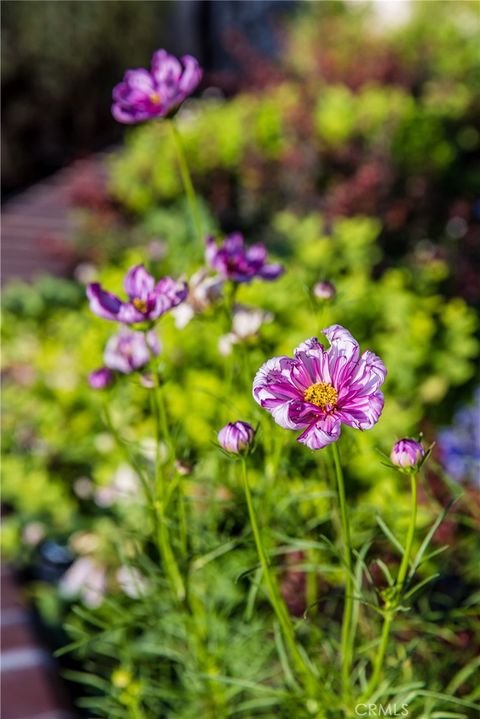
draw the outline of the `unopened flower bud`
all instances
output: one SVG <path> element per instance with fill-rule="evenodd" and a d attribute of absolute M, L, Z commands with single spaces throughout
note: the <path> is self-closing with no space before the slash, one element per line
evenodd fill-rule
<path fill-rule="evenodd" d="M 113 374 L 111 370 L 105 367 L 103 367 L 91 373 L 88 378 L 88 382 L 93 389 L 104 389 L 112 383 L 113 379 Z"/>
<path fill-rule="evenodd" d="M 227 451 L 235 454 L 239 454 L 249 448 L 253 441 L 255 432 L 252 426 L 248 423 L 241 421 L 226 424 L 218 433 L 218 440 L 222 448 Z"/>
<path fill-rule="evenodd" d="M 315 284 L 313 288 L 313 292 L 314 296 L 318 299 L 327 300 L 333 299 L 336 294 L 336 288 L 331 282 L 327 281 L 322 281 Z"/>
<path fill-rule="evenodd" d="M 175 468 L 178 474 L 185 476 L 191 475 L 193 471 L 193 469 L 192 465 L 182 460 L 176 459 L 175 462 Z"/>
<path fill-rule="evenodd" d="M 425 451 L 420 443 L 412 439 L 405 438 L 398 441 L 393 446 L 390 457 L 393 464 L 402 469 L 415 469 L 421 462 L 425 455 Z"/>

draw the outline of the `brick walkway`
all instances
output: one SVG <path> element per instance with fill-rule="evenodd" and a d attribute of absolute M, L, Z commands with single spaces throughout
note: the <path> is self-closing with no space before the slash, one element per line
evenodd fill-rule
<path fill-rule="evenodd" d="M 77 227 L 76 207 L 79 200 L 102 194 L 106 185 L 105 154 L 99 154 L 87 159 L 78 161 L 6 202 L 2 209 L 2 284 L 16 278 L 29 282 L 36 276 L 49 273 L 59 275 L 66 274 L 75 262 L 76 252 L 70 240 Z M 1 719 L 72 719 L 76 716 L 58 674 L 58 668 L 50 654 L 38 641 L 31 620 L 31 616 L 10 568 L 4 565 L 1 572 Z"/>
<path fill-rule="evenodd" d="M 101 153 L 86 159 L 78 161 L 33 186 L 5 203 L 2 210 L 2 243 L 1 254 L 3 283 L 15 278 L 28 281 L 38 275 L 47 273 L 59 275 L 66 274 L 74 262 L 76 253 L 70 240 L 77 227 L 77 222 L 75 209 L 76 203 L 85 193 L 90 196 L 102 193 L 106 183 L 105 154 Z"/>
<path fill-rule="evenodd" d="M 75 715 L 65 691 L 58 677 L 58 670 L 51 656 L 36 639 L 29 613 L 11 570 L 5 566 L 1 573 L 1 671 L 1 709 L 0 714 L 2 719 L 74 719 Z"/>

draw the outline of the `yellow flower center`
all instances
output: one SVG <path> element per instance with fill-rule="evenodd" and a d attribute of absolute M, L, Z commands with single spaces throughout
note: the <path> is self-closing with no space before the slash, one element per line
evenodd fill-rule
<path fill-rule="evenodd" d="M 305 390 L 304 395 L 304 400 L 321 408 L 324 409 L 328 406 L 334 408 L 336 405 L 338 398 L 338 394 L 335 388 L 327 382 L 319 382 L 312 385 Z"/>
<path fill-rule="evenodd" d="M 134 298 L 133 300 L 133 304 L 134 306 L 139 312 L 144 313 L 147 311 L 148 307 L 147 308 L 147 303 L 145 300 L 138 298 Z"/>
<path fill-rule="evenodd" d="M 155 92 L 150 95 L 150 98 L 149 98 L 152 104 L 156 105 L 160 104 L 161 100 L 161 98 L 159 94 Z"/>

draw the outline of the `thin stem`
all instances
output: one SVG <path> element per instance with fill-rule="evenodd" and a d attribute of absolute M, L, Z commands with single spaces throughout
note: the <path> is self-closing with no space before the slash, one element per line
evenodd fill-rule
<path fill-rule="evenodd" d="M 138 699 L 135 699 L 134 703 L 130 704 L 128 711 L 129 715 L 130 715 L 130 719 L 145 719 L 145 715 L 139 704 Z"/>
<path fill-rule="evenodd" d="M 173 119 L 169 124 L 170 125 L 180 171 L 185 192 L 190 209 L 196 234 L 200 242 L 203 242 L 202 224 L 199 211 L 198 204 L 189 169 L 182 140 L 181 135 Z"/>
<path fill-rule="evenodd" d="M 212 719 L 216 719 L 219 715 L 224 716 L 226 709 L 226 701 L 224 691 L 215 678 L 220 672 L 216 664 L 215 658 L 209 654 L 208 647 L 208 636 L 207 631 L 208 623 L 203 604 L 193 592 L 189 591 L 186 596 L 185 603 L 187 614 L 187 624 L 189 633 L 197 660 L 202 672 L 208 676 L 207 682 L 209 687 L 208 704 Z"/>
<path fill-rule="evenodd" d="M 409 565 L 415 532 L 417 508 L 417 492 L 416 475 L 413 471 L 410 475 L 411 487 L 411 516 L 407 534 L 405 550 L 400 567 L 396 584 L 399 595 L 402 590 L 406 577 Z"/>
<path fill-rule="evenodd" d="M 348 697 L 350 681 L 350 672 L 352 660 L 352 633 L 351 629 L 353 608 L 353 588 L 352 565 L 352 555 L 350 529 L 347 508 L 343 475 L 338 448 L 336 443 L 332 443 L 331 447 L 335 468 L 336 478 L 341 520 L 342 536 L 344 551 L 344 560 L 346 571 L 346 583 L 344 608 L 342 624 L 341 641 L 342 669 L 342 684 L 344 695 Z"/>
<path fill-rule="evenodd" d="M 186 557 L 188 552 L 188 542 L 187 519 L 187 515 L 185 501 L 184 484 L 181 478 L 178 487 L 178 508 L 179 524 L 180 544 L 184 558 Z"/>
<path fill-rule="evenodd" d="M 156 384 L 155 389 L 157 400 L 159 423 L 161 431 L 167 445 L 168 453 L 166 464 L 168 468 L 169 462 L 173 462 L 175 458 L 175 448 L 169 422 L 163 389 L 159 375 L 155 373 L 156 379 Z M 170 500 L 176 489 L 179 526 L 180 542 L 184 556 L 186 556 L 187 550 L 186 527 L 186 515 L 184 489 L 180 475 L 177 473 L 176 477 L 177 481 L 170 485 L 169 490 L 164 497 L 164 512 L 167 508 Z"/>
<path fill-rule="evenodd" d="M 263 543 L 255 511 L 247 474 L 246 460 L 243 456 L 241 460 L 242 470 L 242 478 L 249 516 L 255 540 L 258 555 L 267 587 L 270 601 L 278 620 L 287 646 L 299 675 L 305 678 L 308 685 L 312 688 L 311 671 L 297 646 L 293 628 L 288 612 L 275 580 L 271 572 L 269 561 Z"/>
<path fill-rule="evenodd" d="M 168 422 L 167 412 L 163 390 L 160 378 L 158 374 L 156 374 L 155 390 L 158 413 L 159 428 L 167 446 L 168 454 L 167 461 L 173 461 L 174 457 L 174 445 Z"/>
<path fill-rule="evenodd" d="M 365 693 L 365 697 L 369 697 L 376 688 L 380 679 L 382 671 L 391 627 L 393 621 L 395 610 L 398 605 L 405 580 L 407 575 L 413 543 L 416 523 L 417 507 L 417 492 L 416 475 L 413 471 L 410 475 L 411 489 L 411 512 L 410 521 L 407 534 L 405 550 L 402 559 L 395 586 L 396 592 L 395 596 L 391 605 L 386 608 L 379 648 L 376 657 L 372 674 L 367 689 Z"/>
<path fill-rule="evenodd" d="M 158 548 L 164 564 L 164 568 L 176 597 L 181 602 L 185 597 L 185 590 L 184 583 L 177 565 L 170 541 L 169 532 L 166 520 L 165 511 L 165 500 L 166 496 L 165 477 L 163 470 L 160 452 L 160 443 L 162 435 L 162 423 L 159 396 L 162 390 L 158 387 L 151 393 L 153 405 L 156 428 L 155 478 L 156 499 L 155 504 L 158 516 L 157 535 Z"/>

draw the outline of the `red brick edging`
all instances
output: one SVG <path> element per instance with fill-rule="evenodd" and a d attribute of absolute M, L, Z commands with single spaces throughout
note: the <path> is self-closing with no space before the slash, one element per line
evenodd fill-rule
<path fill-rule="evenodd" d="M 64 689 L 58 678 L 53 660 L 46 650 L 42 647 L 34 635 L 28 611 L 11 569 L 2 565 L 1 576 L 1 644 L 0 665 L 1 687 L 1 706 L 0 715 L 2 719 L 74 719 L 74 715 Z"/>

